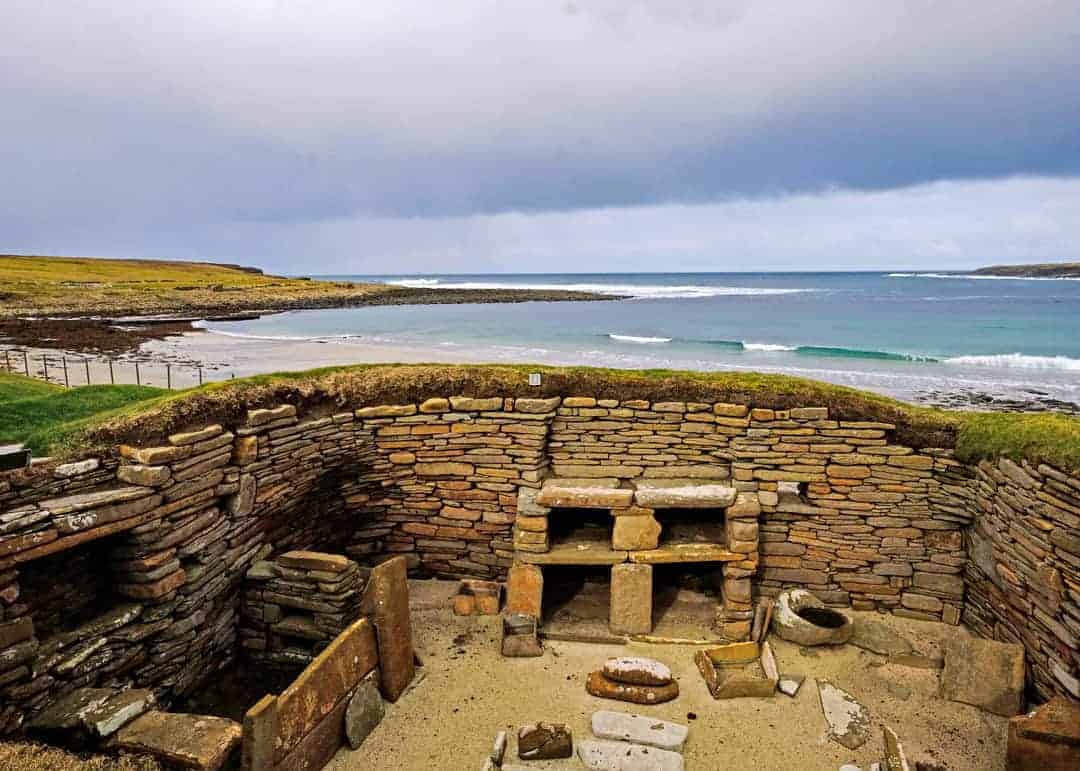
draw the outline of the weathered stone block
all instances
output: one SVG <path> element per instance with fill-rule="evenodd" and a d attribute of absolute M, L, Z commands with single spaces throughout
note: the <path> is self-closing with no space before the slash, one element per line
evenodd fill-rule
<path fill-rule="evenodd" d="M 624 563 L 612 565 L 610 613 L 609 625 L 612 632 L 618 634 L 647 634 L 652 630 L 653 567 L 649 565 Z"/>
<path fill-rule="evenodd" d="M 1010 716 L 1017 715 L 1023 707 L 1024 675 L 1024 648 L 1019 645 L 975 638 L 961 638 L 953 636 L 945 640 L 944 653 L 945 663 L 941 678 L 941 693 L 943 698 L 973 705 L 999 715 Z"/>
<path fill-rule="evenodd" d="M 651 513 L 637 516 L 618 516 L 614 518 L 614 522 L 612 538 L 612 548 L 619 550 L 644 550 L 657 548 L 662 527 Z"/>
<path fill-rule="evenodd" d="M 221 768 L 241 739 L 241 726 L 234 721 L 210 716 L 151 711 L 137 718 L 120 730 L 110 743 L 111 747 L 123 751 L 148 754 L 167 764 L 197 771 L 214 771 Z"/>
<path fill-rule="evenodd" d="M 543 592 L 543 577 L 541 568 L 534 565 L 522 564 L 516 564 L 509 569 L 507 580 L 507 593 L 506 614 L 523 614 L 537 618 L 541 618 L 541 608 Z"/>

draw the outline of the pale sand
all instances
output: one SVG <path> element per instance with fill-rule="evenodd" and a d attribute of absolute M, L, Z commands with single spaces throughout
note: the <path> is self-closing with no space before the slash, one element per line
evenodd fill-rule
<path fill-rule="evenodd" d="M 881 664 L 883 658 L 849 645 L 805 650 L 770 636 L 781 672 L 808 675 L 795 699 L 779 694 L 770 699 L 712 700 L 692 661 L 694 647 L 633 644 L 627 646 L 550 642 L 542 659 L 505 659 L 499 655 L 498 617 L 455 617 L 447 607 L 456 582 L 414 581 L 412 585 L 414 637 L 426 677 L 394 705 L 388 705 L 386 717 L 358 751 L 342 750 L 326 768 L 330 771 L 356 771 L 374 769 L 437 770 L 480 769 L 498 729 L 507 730 L 511 737 L 507 760 L 516 763 L 516 726 L 526 722 L 544 720 L 569 723 L 576 741 L 590 737 L 589 722 L 593 711 L 605 709 L 639 713 L 690 725 L 685 755 L 688 771 L 834 771 L 847 762 L 866 768 L 883 755 L 881 725 L 897 730 L 911 760 L 936 761 L 952 771 L 991 771 L 1004 768 L 1006 720 L 966 705 L 936 699 L 938 671 Z M 606 658 L 629 653 L 650 656 L 669 664 L 679 682 L 681 695 L 667 704 L 648 707 L 591 697 L 583 688 L 588 671 L 599 669 Z M 826 678 L 854 695 L 870 712 L 873 727 L 869 741 L 856 751 L 846 749 L 828 738 L 814 678 Z M 961 628 L 869 613 L 900 632 L 924 651 L 936 648 L 943 637 L 968 634 Z M 535 769 L 581 769 L 576 758 L 526 764 Z M 687 712 L 696 712 L 697 720 L 687 721 Z"/>

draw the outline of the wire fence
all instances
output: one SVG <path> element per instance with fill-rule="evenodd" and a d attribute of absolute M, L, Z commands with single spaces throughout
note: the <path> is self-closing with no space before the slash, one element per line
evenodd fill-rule
<path fill-rule="evenodd" d="M 57 353 L 14 347 L 0 349 L 0 367 L 4 371 L 42 380 L 69 388 L 80 386 L 110 384 L 144 385 L 174 389 L 182 389 L 201 385 L 208 380 L 217 380 L 234 377 L 233 373 L 224 373 L 197 365 L 188 365 L 136 356 L 128 357 L 115 357 Z"/>

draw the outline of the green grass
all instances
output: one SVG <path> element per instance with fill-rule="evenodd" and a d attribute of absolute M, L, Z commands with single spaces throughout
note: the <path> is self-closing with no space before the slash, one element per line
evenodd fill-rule
<path fill-rule="evenodd" d="M 186 392 L 124 386 L 83 388 L 12 402 L 21 417 L 0 417 L 0 442 L 16 429 L 36 452 L 72 454 L 125 441 L 154 441 L 170 432 L 214 422 L 239 422 L 249 407 L 293 403 L 309 414 L 327 414 L 351 407 L 373 404 L 415 402 L 434 395 L 515 396 L 590 395 L 602 398 L 695 401 L 726 401 L 780 409 L 798 406 L 826 406 L 843 420 L 884 420 L 897 424 L 897 441 L 917 447 L 956 447 L 958 456 L 967 463 L 1000 455 L 1037 462 L 1047 462 L 1071 472 L 1080 471 L 1080 419 L 1058 414 L 991 413 L 958 412 L 914 406 L 884 396 L 806 379 L 759 373 L 709 373 L 656 370 L 636 371 L 528 365 L 405 365 L 383 364 L 323 368 L 299 372 L 281 372 L 210 384 Z M 527 386 L 527 372 L 543 372 L 543 386 L 538 389 Z"/>
<path fill-rule="evenodd" d="M 1005 413 L 962 413 L 963 426 L 959 434 L 956 449 L 958 458 L 966 462 L 973 462 L 988 457 L 1005 456 L 1016 460 L 1025 459 L 1035 462 L 1044 461 L 1063 469 L 1074 471 L 1080 470 L 1080 419 L 1062 414 Z"/>
<path fill-rule="evenodd" d="M 61 387 L 35 379 L 7 373 L 0 372 L 0 405 L 11 401 L 46 396 L 62 391 Z"/>
<path fill-rule="evenodd" d="M 62 444 L 66 438 L 135 404 L 143 404 L 169 393 L 162 389 L 143 386 L 89 386 L 71 389 L 66 389 L 16 375 L 0 374 L 0 443 L 24 443 L 36 454 L 47 454 L 53 446 Z"/>

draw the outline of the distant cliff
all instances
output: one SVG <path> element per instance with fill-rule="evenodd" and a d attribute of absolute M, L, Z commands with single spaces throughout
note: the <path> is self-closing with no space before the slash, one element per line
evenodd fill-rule
<path fill-rule="evenodd" d="M 1061 278 L 1071 277 L 1080 278 L 1080 263 L 1045 263 L 1041 264 L 1015 265 L 1000 265 L 985 267 L 972 271 L 972 275 L 988 275 L 1018 277 Z"/>

